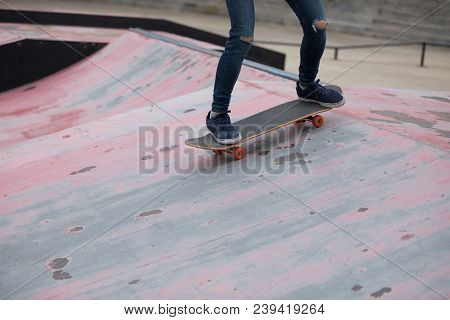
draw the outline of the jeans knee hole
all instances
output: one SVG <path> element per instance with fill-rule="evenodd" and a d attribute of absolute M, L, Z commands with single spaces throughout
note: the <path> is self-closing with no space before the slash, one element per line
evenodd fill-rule
<path fill-rule="evenodd" d="M 241 35 L 240 40 L 246 42 L 250 44 L 253 44 L 254 40 L 253 36 L 242 36 Z"/>
<path fill-rule="evenodd" d="M 323 30 L 325 30 L 328 24 L 329 23 L 325 20 L 322 20 L 318 19 L 313 21 L 312 27 L 316 33 L 317 32 Z"/>

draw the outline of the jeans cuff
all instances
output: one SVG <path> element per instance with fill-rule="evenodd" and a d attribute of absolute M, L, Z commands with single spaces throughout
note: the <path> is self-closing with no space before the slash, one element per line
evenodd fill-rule
<path fill-rule="evenodd" d="M 218 113 L 226 113 L 228 110 L 228 106 L 222 106 L 214 104 L 213 103 L 211 110 L 212 111 Z"/>

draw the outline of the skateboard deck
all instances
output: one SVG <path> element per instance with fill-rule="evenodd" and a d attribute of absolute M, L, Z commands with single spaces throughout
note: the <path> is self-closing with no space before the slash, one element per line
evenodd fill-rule
<path fill-rule="evenodd" d="M 218 143 L 210 133 L 198 138 L 188 139 L 184 143 L 192 147 L 211 150 L 217 154 L 224 152 L 232 154 L 234 159 L 239 160 L 245 156 L 245 149 L 239 146 L 247 141 L 272 131 L 300 121 L 311 121 L 316 128 L 321 127 L 324 122 L 324 118 L 319 114 L 330 110 L 333 108 L 323 107 L 316 103 L 306 102 L 298 100 L 294 100 L 279 105 L 238 121 L 232 124 L 240 131 L 242 136 L 242 140 L 235 144 L 224 145 Z M 341 87 L 329 85 L 328 88 L 342 93 Z"/>

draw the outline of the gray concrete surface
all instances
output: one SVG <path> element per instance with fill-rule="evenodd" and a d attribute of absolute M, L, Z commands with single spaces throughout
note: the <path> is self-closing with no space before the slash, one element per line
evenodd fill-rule
<path fill-rule="evenodd" d="M 203 132 L 205 115 L 210 108 L 217 56 L 177 45 L 167 39 L 159 40 L 129 31 L 114 35 L 103 29 L 55 27 L 50 30 L 62 38 L 110 38 L 109 44 L 90 58 L 36 82 L 0 94 L 0 298 L 5 299 L 448 299 L 450 295 L 450 257 L 447 252 L 450 241 L 450 161 L 449 92 L 344 87 L 346 106 L 326 113 L 324 127 L 314 128 L 308 123 L 292 125 L 244 145 L 248 156 L 239 161 L 187 146 L 184 141 Z M 237 121 L 295 98 L 295 82 L 244 65 L 232 102 L 232 118 Z M 29 25 L 5 29 L 42 38 Z"/>

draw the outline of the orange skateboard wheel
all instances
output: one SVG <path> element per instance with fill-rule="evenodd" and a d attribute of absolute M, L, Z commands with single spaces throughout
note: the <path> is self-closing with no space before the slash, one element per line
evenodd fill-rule
<path fill-rule="evenodd" d="M 236 160 L 240 160 L 244 158 L 245 154 L 245 149 L 241 148 L 242 147 L 237 147 L 232 151 L 232 155 L 235 161 Z"/>
<path fill-rule="evenodd" d="M 313 123 L 314 127 L 318 128 L 322 126 L 323 126 L 324 122 L 324 118 L 323 117 L 319 115 L 315 115 L 312 120 L 312 125 Z"/>

